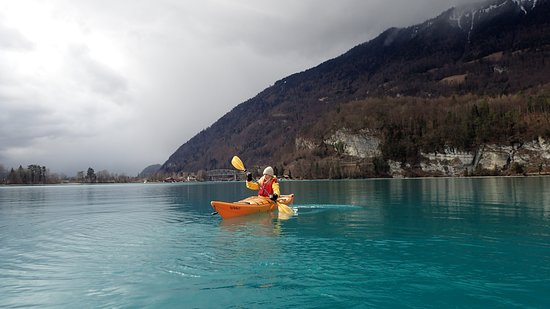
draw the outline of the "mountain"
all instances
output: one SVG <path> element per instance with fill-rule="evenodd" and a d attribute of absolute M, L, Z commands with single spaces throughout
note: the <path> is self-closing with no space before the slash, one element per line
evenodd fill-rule
<path fill-rule="evenodd" d="M 161 169 L 161 165 L 159 164 L 152 164 L 154 165 L 150 165 L 145 168 L 138 174 L 138 178 L 146 178 L 150 177 L 156 173 Z"/>
<path fill-rule="evenodd" d="M 495 101 L 490 98 L 531 93 L 530 101 L 542 100 L 540 112 L 544 114 L 549 103 L 545 92 L 550 79 L 550 0 L 496 0 L 450 9 L 424 23 L 405 28 L 390 28 L 371 41 L 358 45 L 344 54 L 303 72 L 294 74 L 280 80 L 254 97 L 242 103 L 177 149 L 161 167 L 161 172 L 169 173 L 228 168 L 231 155 L 238 154 L 251 166 L 274 165 L 286 173 L 301 177 L 331 177 L 327 171 L 311 176 L 313 165 L 330 162 L 332 171 L 343 165 L 355 165 L 362 171 L 348 176 L 357 177 L 388 174 L 388 166 L 396 162 L 404 166 L 418 167 L 422 162 L 422 153 L 451 148 L 463 151 L 472 151 L 487 143 L 509 143 L 550 135 L 547 125 L 531 126 L 523 115 L 513 114 L 512 99 Z M 349 153 L 349 145 L 331 139 L 340 132 L 370 134 L 378 148 L 368 156 Z M 469 123 L 468 113 L 473 113 L 475 119 L 491 123 L 493 131 L 478 123 Z M 452 118 L 455 125 L 468 128 L 457 137 L 452 126 L 443 128 Z M 510 122 L 498 122 L 493 115 L 512 113 Z M 415 128 L 406 122 L 415 117 L 425 127 Z M 488 101 L 492 102 L 486 113 L 480 112 Z M 442 119 L 436 117 L 454 113 L 455 117 Z M 471 101 L 483 102 L 472 106 Z M 515 129 L 506 131 L 507 125 Z"/>

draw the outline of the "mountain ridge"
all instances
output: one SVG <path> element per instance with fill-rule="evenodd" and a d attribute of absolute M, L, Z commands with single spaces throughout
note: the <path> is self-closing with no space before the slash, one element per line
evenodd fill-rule
<path fill-rule="evenodd" d="M 549 16 L 549 0 L 498 0 L 485 2 L 477 6 L 453 8 L 423 23 L 405 28 L 390 28 L 372 40 L 358 45 L 338 57 L 326 61 L 313 68 L 283 78 L 250 99 L 238 105 L 208 128 L 202 131 L 178 148 L 161 167 L 162 172 L 169 173 L 228 167 L 230 154 L 240 154 L 256 165 L 279 162 L 283 165 L 288 165 L 297 160 L 296 138 L 310 127 L 315 125 L 317 119 L 347 103 L 365 99 L 386 97 L 393 98 L 405 97 L 430 98 L 442 96 L 462 96 L 472 92 L 482 95 L 499 95 L 518 92 L 549 83 L 547 65 L 543 60 L 549 51 L 550 39 L 550 28 L 546 17 Z M 467 31 L 459 26 L 470 17 L 470 27 Z M 500 61 L 491 61 L 492 57 Z"/>

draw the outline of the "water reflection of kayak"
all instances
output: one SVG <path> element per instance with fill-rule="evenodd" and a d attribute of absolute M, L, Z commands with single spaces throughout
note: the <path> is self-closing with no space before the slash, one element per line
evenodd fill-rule
<path fill-rule="evenodd" d="M 236 202 L 230 202 L 212 201 L 211 204 L 215 211 L 219 213 L 224 219 L 264 212 L 270 212 L 277 209 L 277 204 L 267 197 L 253 196 Z M 282 195 L 276 200 L 280 203 L 288 205 L 293 203 L 294 198 L 294 194 L 287 195 Z"/>

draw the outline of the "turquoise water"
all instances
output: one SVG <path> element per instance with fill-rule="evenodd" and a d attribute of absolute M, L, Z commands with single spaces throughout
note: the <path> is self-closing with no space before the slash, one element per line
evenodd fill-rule
<path fill-rule="evenodd" d="M 550 178 L 427 179 L 282 182 L 282 193 L 296 193 L 295 206 L 299 214 L 287 220 L 270 214 L 225 220 L 211 214 L 210 200 L 237 200 L 252 194 L 240 183 L 89 185 L 29 187 L 0 187 L 0 307 L 79 308 L 233 308 L 345 308 L 356 307 L 443 308 L 452 307 L 473 308 L 515 307 L 528 308 L 549 308 L 550 302 Z"/>

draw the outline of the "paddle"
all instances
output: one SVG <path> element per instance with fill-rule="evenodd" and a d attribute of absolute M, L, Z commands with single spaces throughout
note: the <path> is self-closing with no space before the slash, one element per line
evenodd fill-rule
<path fill-rule="evenodd" d="M 246 169 L 242 161 L 238 156 L 234 156 L 231 161 L 232 165 L 238 170 L 246 173 Z M 294 211 L 288 206 L 284 204 L 277 201 L 275 201 L 278 207 L 279 212 L 280 212 L 288 214 L 294 214 Z"/>

